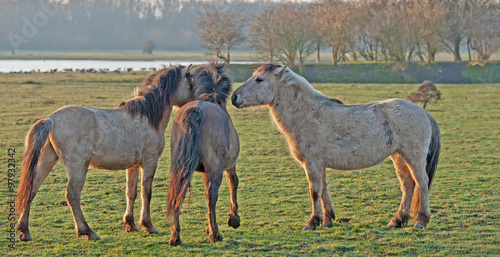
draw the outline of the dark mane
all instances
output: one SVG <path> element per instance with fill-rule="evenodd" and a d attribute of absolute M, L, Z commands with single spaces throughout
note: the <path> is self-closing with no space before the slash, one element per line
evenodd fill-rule
<path fill-rule="evenodd" d="M 275 69 L 283 66 L 270 63 L 266 64 L 264 64 L 254 70 L 252 76 L 259 74 L 262 74 L 273 71 Z"/>
<path fill-rule="evenodd" d="M 225 107 L 226 101 L 231 91 L 232 84 L 225 72 L 223 63 L 219 63 L 215 61 L 210 61 L 210 63 L 201 67 L 195 72 L 194 77 L 194 98 L 197 100 L 206 101 L 214 103 L 220 105 L 221 107 Z"/>
<path fill-rule="evenodd" d="M 164 111 L 165 108 L 171 106 L 171 97 L 177 90 L 179 83 L 182 78 L 182 70 L 184 66 L 179 65 L 163 69 L 156 72 L 151 75 L 142 82 L 141 86 L 134 94 L 133 98 L 119 105 L 119 107 L 124 108 L 130 115 L 134 116 L 139 115 L 147 118 L 151 126 L 157 129 L 163 117 Z"/>

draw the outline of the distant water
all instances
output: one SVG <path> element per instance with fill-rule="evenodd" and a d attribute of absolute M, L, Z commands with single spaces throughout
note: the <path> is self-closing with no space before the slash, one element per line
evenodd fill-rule
<path fill-rule="evenodd" d="M 0 60 L 0 72 L 6 73 L 11 72 L 17 72 L 34 71 L 32 70 L 43 72 L 49 71 L 53 69 L 57 69 L 57 71 L 64 71 L 64 69 L 97 69 L 95 70 L 104 69 L 109 69 L 110 72 L 118 69 L 123 70 L 132 68 L 135 72 L 145 67 L 148 71 L 152 68 L 160 69 L 166 66 L 182 64 L 181 65 L 195 64 L 194 65 L 207 63 L 208 62 L 194 61 L 195 62 L 172 60 L 154 60 L 150 61 L 132 60 L 35 60 L 13 59 L 7 60 Z M 248 64 L 254 62 L 239 62 L 235 61 L 230 63 L 241 64 Z"/>

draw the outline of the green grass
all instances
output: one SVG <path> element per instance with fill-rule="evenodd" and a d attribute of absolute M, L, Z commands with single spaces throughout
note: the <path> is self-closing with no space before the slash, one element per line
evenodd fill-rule
<path fill-rule="evenodd" d="M 389 229 L 385 226 L 395 214 L 401 197 L 398 180 L 389 159 L 372 168 L 354 171 L 328 171 L 330 190 L 337 215 L 343 222 L 336 222 L 333 227 L 304 232 L 300 230 L 309 217 L 311 206 L 306 177 L 303 170 L 289 155 L 285 141 L 270 120 L 267 108 L 263 107 L 238 110 L 230 105 L 229 110 L 240 136 L 241 151 L 237 166 L 240 183 L 238 193 L 242 226 L 235 230 L 226 225 L 229 209 L 229 191 L 225 178 L 220 190 L 217 212 L 219 228 L 225 240 L 215 244 L 210 243 L 204 231 L 207 225 L 207 215 L 201 176 L 197 173 L 193 176 L 191 205 L 185 204 L 181 216 L 181 237 L 184 243 L 179 247 L 168 246 L 170 222 L 165 220 L 165 198 L 167 189 L 170 149 L 168 144 L 160 160 L 153 187 L 152 212 L 153 223 L 163 235 L 148 235 L 142 232 L 126 233 L 121 223 L 125 208 L 125 171 L 89 170 L 82 196 L 82 208 L 90 225 L 103 240 L 92 242 L 77 238 L 70 209 L 60 203 L 65 202 L 66 173 L 59 163 L 47 177 L 32 205 L 30 227 L 34 241 L 26 243 L 17 242 L 12 250 L 8 246 L 8 200 L 15 196 L 8 191 L 7 176 L 8 148 L 15 148 L 17 164 L 21 162 L 24 137 L 36 118 L 43 118 L 66 104 L 103 108 L 112 108 L 127 98 L 147 73 L 107 74 L 0 74 L 0 147 L 1 151 L 0 224 L 1 251 L 10 255 L 124 255 L 181 256 L 208 255 L 225 256 L 246 255 L 285 256 L 301 255 L 320 256 L 343 255 L 474 256 L 500 255 L 499 173 L 500 161 L 500 84 L 437 85 L 444 98 L 437 103 L 428 105 L 428 109 L 438 122 L 442 131 L 442 153 L 430 196 L 431 222 L 424 230 L 412 230 L 412 222 L 404 229 Z M 317 89 L 348 104 L 366 102 L 395 97 L 404 98 L 419 86 L 415 84 L 313 84 Z M 136 199 L 136 222 L 138 217 L 140 202 Z M 16 177 L 16 188 L 19 180 L 19 171 Z M 166 133 L 168 143 L 170 127 Z"/>

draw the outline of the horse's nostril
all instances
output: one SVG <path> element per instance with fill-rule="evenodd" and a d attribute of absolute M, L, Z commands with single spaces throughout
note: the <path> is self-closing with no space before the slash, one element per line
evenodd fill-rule
<path fill-rule="evenodd" d="M 234 106 L 236 104 L 237 96 L 238 95 L 232 95 L 231 99 Z"/>

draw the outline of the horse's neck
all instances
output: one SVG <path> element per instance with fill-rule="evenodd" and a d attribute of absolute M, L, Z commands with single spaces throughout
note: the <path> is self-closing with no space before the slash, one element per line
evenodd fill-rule
<path fill-rule="evenodd" d="M 168 125 L 170 118 L 173 107 L 174 106 L 166 106 L 163 112 L 163 116 L 160 122 L 159 127 L 159 131 L 160 133 L 164 133 Z"/>
<path fill-rule="evenodd" d="M 314 108 L 315 102 L 314 98 L 318 93 L 314 90 L 311 91 L 308 87 L 292 85 L 294 86 L 287 86 L 287 89 L 279 92 L 276 99 L 269 107 L 274 120 L 284 133 L 291 133 L 292 129 L 291 129 L 298 120 L 304 117 Z"/>

